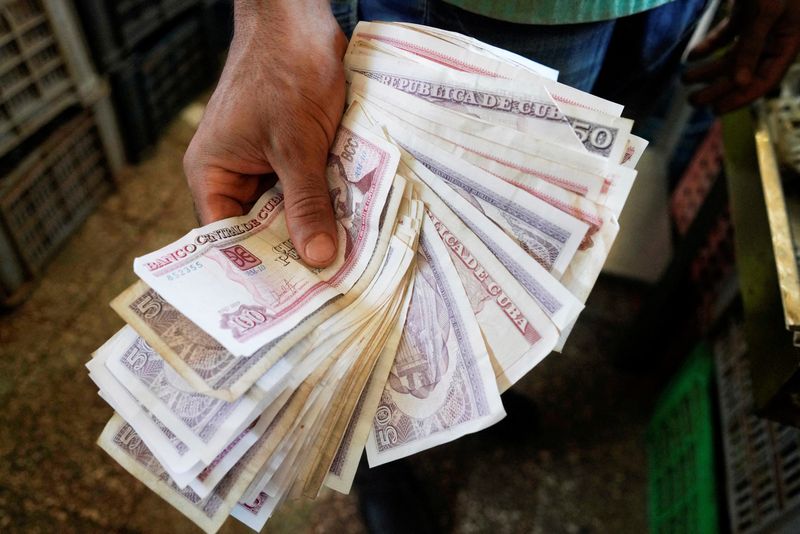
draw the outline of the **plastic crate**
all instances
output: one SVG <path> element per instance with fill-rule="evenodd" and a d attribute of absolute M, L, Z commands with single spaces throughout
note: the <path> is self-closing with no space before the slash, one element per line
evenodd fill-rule
<path fill-rule="evenodd" d="M 98 67 L 103 73 L 130 55 L 151 36 L 156 34 L 166 26 L 173 17 L 194 6 L 199 4 L 199 0 L 75 0 Z"/>
<path fill-rule="evenodd" d="M 659 400 L 647 430 L 647 451 L 649 467 L 648 493 L 650 529 L 652 533 L 713 533 L 718 531 L 716 490 L 714 471 L 713 426 L 711 398 L 712 362 L 708 349 L 701 345 L 693 352 L 676 377 L 669 385 Z"/>
<path fill-rule="evenodd" d="M 752 385 L 743 328 L 734 322 L 714 343 L 726 478 L 726 488 L 731 529 L 735 534 L 778 533 L 800 533 L 800 430 L 757 417 L 753 411 Z"/>
<path fill-rule="evenodd" d="M 165 125 L 193 98 L 208 86 L 217 68 L 203 31 L 203 23 L 198 15 L 184 20 L 165 35 L 149 49 L 135 55 L 111 75 L 112 91 L 128 155 L 131 160 L 138 161 L 144 150 L 156 141 Z"/>
<path fill-rule="evenodd" d="M 0 254 L 3 258 L 4 268 L 0 275 L 0 287 L 5 301 L 27 280 L 38 274 L 68 236 L 74 232 L 101 200 L 113 188 L 113 176 L 101 128 L 91 111 L 74 108 L 65 122 L 50 133 L 42 144 L 28 154 L 11 173 L 0 181 Z"/>
<path fill-rule="evenodd" d="M 0 0 L 0 156 L 6 154 L 30 135 L 71 105 L 79 101 L 69 66 L 69 59 L 65 54 L 50 21 L 45 5 L 40 0 Z"/>

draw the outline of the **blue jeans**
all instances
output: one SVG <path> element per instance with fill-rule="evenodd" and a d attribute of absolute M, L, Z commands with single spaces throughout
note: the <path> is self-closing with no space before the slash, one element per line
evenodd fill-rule
<path fill-rule="evenodd" d="M 560 82 L 615 100 L 627 107 L 626 116 L 638 118 L 650 111 L 651 106 L 678 70 L 680 55 L 707 0 L 676 0 L 652 10 L 615 20 L 569 25 L 535 25 L 515 24 L 488 18 L 465 11 L 439 0 L 333 0 L 331 6 L 348 34 L 359 19 L 416 22 L 462 33 L 519 54 L 558 70 Z"/>

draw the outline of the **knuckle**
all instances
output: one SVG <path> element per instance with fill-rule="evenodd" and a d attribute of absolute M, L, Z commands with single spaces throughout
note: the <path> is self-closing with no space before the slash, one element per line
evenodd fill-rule
<path fill-rule="evenodd" d="M 329 197 L 325 192 L 314 189 L 314 190 L 309 189 L 305 191 L 295 191 L 293 195 L 286 197 L 286 214 L 289 224 L 310 224 L 325 223 L 332 219 L 332 211 Z"/>

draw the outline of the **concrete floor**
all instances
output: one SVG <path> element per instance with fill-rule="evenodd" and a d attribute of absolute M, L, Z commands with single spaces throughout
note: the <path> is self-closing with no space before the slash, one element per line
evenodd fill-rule
<path fill-rule="evenodd" d="M 26 303 L 10 314 L 0 317 L 0 532 L 197 532 L 195 526 L 116 465 L 94 442 L 111 413 L 83 368 L 92 351 L 124 324 L 106 304 L 133 281 L 132 259 L 182 235 L 195 224 L 190 198 L 182 174 L 181 157 L 194 129 L 191 113 L 174 122 L 151 158 L 123 173 L 119 190 L 105 201 L 54 260 Z M 444 530 L 465 533 L 646 532 L 646 461 L 643 436 L 656 389 L 649 379 L 621 374 L 610 363 L 613 346 L 636 310 L 638 293 L 624 283 L 601 279 L 563 354 L 550 356 L 513 389 L 536 402 L 536 411 L 509 408 L 511 416 L 496 428 L 416 456 L 410 463 Z M 356 490 L 349 497 L 329 492 L 315 502 L 286 504 L 268 523 L 269 532 L 364 532 Z M 249 532 L 244 526 L 230 518 L 222 532 Z"/>

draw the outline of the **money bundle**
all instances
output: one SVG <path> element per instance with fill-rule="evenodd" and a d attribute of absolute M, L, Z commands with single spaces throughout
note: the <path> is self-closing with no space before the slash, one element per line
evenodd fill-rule
<path fill-rule="evenodd" d="M 266 192 L 247 215 L 209 224 L 134 262 L 139 281 L 111 303 L 127 325 L 95 352 L 87 366 L 102 395 L 115 411 L 98 442 L 118 463 L 207 532 L 215 532 L 230 514 L 259 531 L 278 505 L 287 499 L 316 498 L 323 486 L 348 493 L 363 451 L 372 467 L 404 457 L 492 425 L 506 415 L 499 395 L 565 342 L 597 278 L 619 228 L 617 220 L 636 175 L 634 167 L 647 143 L 631 134 L 631 121 L 621 117 L 622 107 L 557 82 L 554 70 L 462 35 L 410 24 L 360 23 L 345 56 L 349 104 L 330 151 L 326 172 L 338 228 L 338 257 L 324 270 L 304 265 L 288 236 L 280 184 Z"/>

